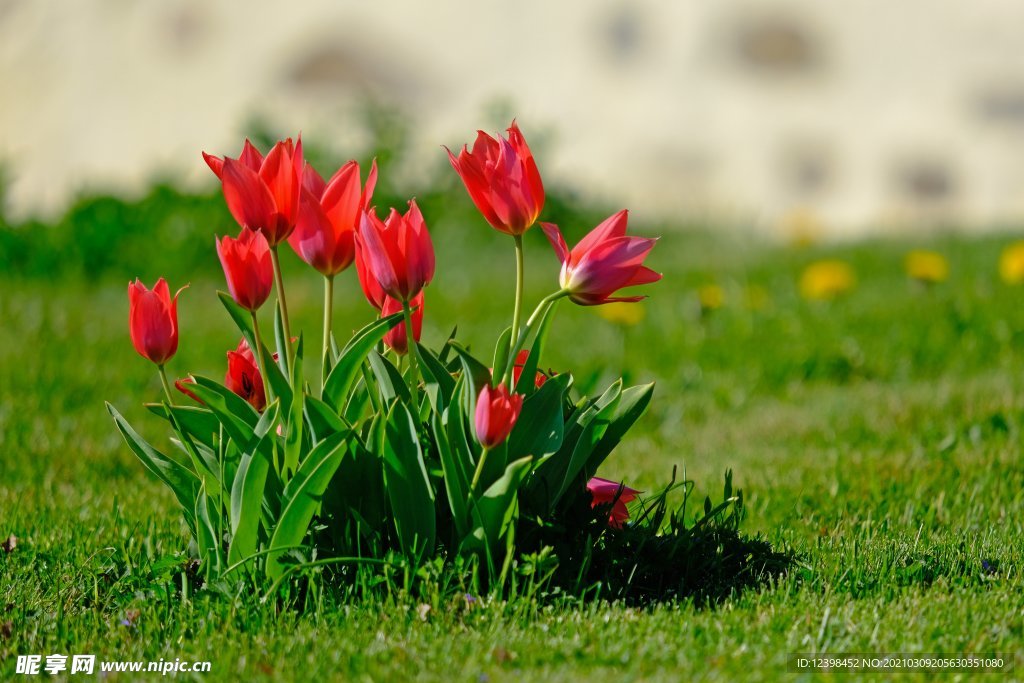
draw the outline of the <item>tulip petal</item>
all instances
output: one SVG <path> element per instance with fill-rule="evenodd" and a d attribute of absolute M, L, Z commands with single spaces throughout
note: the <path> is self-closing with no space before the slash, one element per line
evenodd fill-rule
<path fill-rule="evenodd" d="M 263 163 L 264 157 L 248 138 L 244 142 L 242 152 L 238 159 L 242 163 L 253 171 L 258 173 Z"/>
<path fill-rule="evenodd" d="M 204 160 L 208 166 L 218 179 L 222 178 L 222 174 L 224 163 L 224 159 L 209 154 L 204 151 L 202 154 Z"/>
<path fill-rule="evenodd" d="M 552 223 L 540 222 L 541 228 L 548 240 L 551 244 L 560 262 L 566 263 L 569 257 L 569 250 L 565 241 L 557 225 Z"/>
<path fill-rule="evenodd" d="M 628 210 L 623 209 L 603 221 L 586 235 L 572 250 L 570 260 L 573 266 L 577 265 L 583 256 L 598 245 L 612 238 L 625 236 L 627 228 Z"/>
<path fill-rule="evenodd" d="M 225 158 L 222 177 L 225 200 L 232 215 L 241 226 L 264 231 L 272 226 L 268 225 L 275 211 L 274 199 L 269 190 L 256 173 L 239 161 Z"/>

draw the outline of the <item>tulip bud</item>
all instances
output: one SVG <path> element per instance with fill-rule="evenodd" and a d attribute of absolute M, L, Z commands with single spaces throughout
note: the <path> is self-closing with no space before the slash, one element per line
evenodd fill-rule
<path fill-rule="evenodd" d="M 490 449 L 504 442 L 514 427 L 522 408 L 523 398 L 521 394 L 510 394 L 506 386 L 502 384 L 494 388 L 489 385 L 484 386 L 478 396 L 475 414 L 475 424 L 477 440 L 485 448 Z"/>
<path fill-rule="evenodd" d="M 269 298 L 273 283 L 273 268 L 269 245 L 262 234 L 247 228 L 243 228 L 238 238 L 234 239 L 226 236 L 217 242 L 217 251 L 226 279 L 229 292 L 234 300 L 245 309 L 254 312 Z"/>
<path fill-rule="evenodd" d="M 642 300 L 645 296 L 614 297 L 615 292 L 622 288 L 651 283 L 660 280 L 663 275 L 643 266 L 643 262 L 656 243 L 656 239 L 626 236 L 628 212 L 623 210 L 606 219 L 589 233 L 570 252 L 556 224 L 542 223 L 541 227 L 562 263 L 560 284 L 571 300 L 580 305 L 597 305 L 612 302 L 633 302 Z"/>
<path fill-rule="evenodd" d="M 139 354 L 156 364 L 162 366 L 175 354 L 178 346 L 177 297 L 181 290 L 171 299 L 168 286 L 164 278 L 160 278 L 152 290 L 148 290 L 138 279 L 128 285 L 130 310 L 129 315 L 129 324 L 132 343 Z"/>
<path fill-rule="evenodd" d="M 508 140 L 500 136 L 496 139 L 480 130 L 471 152 L 464 146 L 457 157 L 447 150 L 451 165 L 459 175 L 477 208 L 494 229 L 512 235 L 521 235 L 535 222 L 544 205 L 545 195 L 540 175 L 530 150 L 515 121 L 508 130 Z"/>

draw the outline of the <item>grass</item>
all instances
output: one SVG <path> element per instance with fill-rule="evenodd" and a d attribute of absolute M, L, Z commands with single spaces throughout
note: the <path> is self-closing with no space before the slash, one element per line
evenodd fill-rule
<path fill-rule="evenodd" d="M 563 302 L 543 365 L 574 370 L 584 388 L 604 384 L 621 362 L 632 383 L 654 379 L 659 384 L 651 410 L 608 462 L 603 475 L 651 492 L 665 483 L 676 465 L 716 499 L 727 467 L 746 498 L 744 529 L 796 554 L 800 562 L 786 576 L 706 607 L 683 601 L 642 607 L 561 599 L 468 600 L 442 571 L 417 596 L 382 590 L 359 602 L 326 592 L 311 595 L 301 609 L 280 611 L 248 594 L 182 593 L 165 561 L 185 554 L 185 533 L 168 492 L 144 471 L 121 441 L 102 406 L 109 399 L 158 444 L 165 438 L 159 421 L 145 416 L 140 402 L 159 396 L 159 380 L 129 344 L 124 282 L 139 273 L 149 284 L 161 273 L 113 264 L 99 280 L 0 277 L 0 537 L 17 536 L 17 548 L 0 554 L 0 673 L 13 676 L 16 654 L 93 653 L 108 659 L 211 660 L 213 670 L 201 680 L 681 680 L 772 680 L 785 677 L 788 652 L 1000 652 L 1019 657 L 1024 631 L 1022 571 L 1024 483 L 1020 444 L 1024 422 L 1024 291 L 1000 283 L 995 266 L 1006 237 L 939 237 L 926 244 L 949 256 L 951 281 L 927 289 L 906 281 L 901 258 L 912 245 L 889 241 L 800 249 L 754 244 L 728 235 L 650 228 L 635 231 L 665 233 L 652 259 L 666 280 L 650 289 L 643 322 L 625 327 Z M 453 226 L 437 226 L 438 279 L 428 292 L 425 340 L 439 344 L 458 320 L 463 339 L 488 349 L 511 308 L 512 245 L 478 221 L 479 240 L 460 240 Z M 213 293 L 221 284 L 207 265 L 180 299 L 182 342 L 171 372 L 224 373 L 224 352 L 238 342 Z M 802 266 L 824 256 L 851 262 L 860 281 L 854 291 L 830 303 L 800 299 L 796 285 Z M 307 334 L 318 335 L 319 282 L 292 262 L 288 295 Z M 529 234 L 527 274 L 532 301 L 554 286 L 556 263 L 539 234 Z M 372 316 L 349 272 L 339 286 L 336 329 L 359 327 Z M 702 314 L 695 291 L 708 282 L 723 287 L 723 308 Z"/>

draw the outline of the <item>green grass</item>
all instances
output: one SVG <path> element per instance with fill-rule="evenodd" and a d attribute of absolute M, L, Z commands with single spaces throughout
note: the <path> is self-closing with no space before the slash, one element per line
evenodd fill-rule
<path fill-rule="evenodd" d="M 441 576 L 416 596 L 384 591 L 359 602 L 326 592 L 312 595 L 299 610 L 278 611 L 245 591 L 233 596 L 200 591 L 183 600 L 174 576 L 160 570 L 160 560 L 187 552 L 186 535 L 170 494 L 141 467 L 121 441 L 102 404 L 108 399 L 156 443 L 166 443 L 165 429 L 139 406 L 160 392 L 150 365 L 134 354 L 127 336 L 125 282 L 138 273 L 150 284 L 160 272 L 114 264 L 99 281 L 0 278 L 0 537 L 17 536 L 17 549 L 0 555 L 0 674 L 13 676 L 16 654 L 95 653 L 101 658 L 211 660 L 214 670 L 200 680 L 737 680 L 783 679 L 787 652 L 1000 652 L 1018 655 L 1024 640 L 1022 427 L 1024 419 L 1024 291 L 1000 283 L 996 273 L 997 254 L 1009 238 L 939 238 L 928 244 L 949 256 L 951 280 L 927 290 L 907 281 L 901 263 L 908 244 L 877 242 L 797 250 L 666 228 L 652 261 L 666 279 L 650 289 L 644 322 L 626 328 L 563 302 L 543 366 L 574 371 L 586 389 L 603 384 L 624 364 L 630 382 L 658 381 L 653 407 L 605 466 L 604 475 L 652 492 L 679 466 L 703 493 L 719 497 L 723 471 L 730 467 L 747 503 L 743 529 L 795 553 L 800 562 L 786 577 L 704 608 L 683 602 L 642 607 L 557 600 L 468 601 Z M 511 309 L 512 244 L 478 222 L 468 229 L 484 235 L 466 244 L 452 225 L 437 227 L 438 278 L 428 291 L 425 340 L 438 345 L 458 321 L 460 338 L 488 349 Z M 171 373 L 223 374 L 225 351 L 238 342 L 213 290 L 223 286 L 204 269 L 180 300 L 181 345 Z M 860 280 L 854 292 L 829 304 L 802 301 L 796 285 L 802 266 L 822 256 L 846 258 Z M 310 274 L 293 266 L 288 296 L 308 334 L 319 335 L 319 282 Z M 529 293 L 534 301 L 555 286 L 556 262 L 539 234 L 528 234 Z M 357 328 L 372 314 L 348 272 L 339 287 L 336 329 Z M 711 281 L 725 288 L 725 307 L 700 314 L 695 288 Z"/>

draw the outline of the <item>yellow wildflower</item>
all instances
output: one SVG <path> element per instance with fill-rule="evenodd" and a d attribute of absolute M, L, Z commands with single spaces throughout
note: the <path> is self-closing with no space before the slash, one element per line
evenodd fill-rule
<path fill-rule="evenodd" d="M 722 287 L 716 284 L 707 284 L 698 288 L 697 294 L 700 305 L 702 311 L 707 312 L 713 311 L 721 308 L 725 302 L 725 293 Z"/>
<path fill-rule="evenodd" d="M 1003 281 L 1008 284 L 1019 284 L 1024 282 L 1024 241 L 1018 241 L 1005 247 L 1000 257 L 999 266 L 999 274 Z"/>
<path fill-rule="evenodd" d="M 806 300 L 829 300 L 852 290 L 856 283 L 856 277 L 851 265 L 839 260 L 823 260 L 811 264 L 803 271 L 799 284 L 800 293 Z"/>
<path fill-rule="evenodd" d="M 597 313 L 610 322 L 625 326 L 631 326 L 640 323 L 645 317 L 646 311 L 644 305 L 638 302 L 614 302 L 594 307 Z"/>
<path fill-rule="evenodd" d="M 933 284 L 946 281 L 949 274 L 949 266 L 945 257 L 941 254 L 936 252 L 923 250 L 914 250 L 907 253 L 904 264 L 906 272 L 909 277 L 922 283 Z"/>

